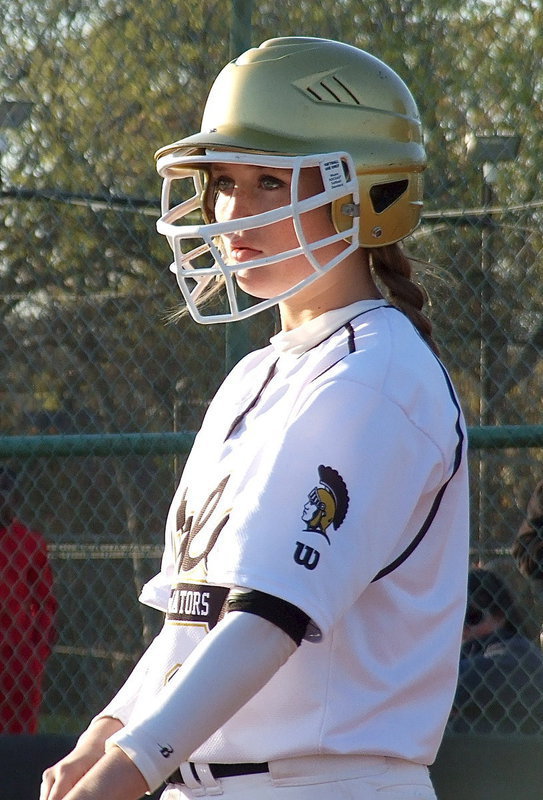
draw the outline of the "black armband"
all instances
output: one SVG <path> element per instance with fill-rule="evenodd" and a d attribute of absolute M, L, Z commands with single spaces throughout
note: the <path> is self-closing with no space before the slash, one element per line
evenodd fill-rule
<path fill-rule="evenodd" d="M 234 611 L 241 611 L 254 614 L 263 618 L 280 628 L 299 646 L 305 635 L 310 617 L 294 605 L 275 596 L 255 590 L 234 590 L 230 591 L 226 604 L 227 612 Z"/>

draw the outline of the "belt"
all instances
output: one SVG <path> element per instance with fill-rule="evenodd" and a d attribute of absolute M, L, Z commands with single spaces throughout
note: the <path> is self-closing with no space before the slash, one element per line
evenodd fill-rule
<path fill-rule="evenodd" d="M 223 764 L 219 763 L 211 763 L 207 765 L 215 779 L 253 774 L 264 773 L 269 771 L 269 766 L 267 762 L 257 763 L 251 762 L 249 763 Z M 180 768 L 177 768 L 167 779 L 168 783 L 184 784 Z M 192 763 L 189 763 L 195 778 L 198 779 L 198 775 Z"/>

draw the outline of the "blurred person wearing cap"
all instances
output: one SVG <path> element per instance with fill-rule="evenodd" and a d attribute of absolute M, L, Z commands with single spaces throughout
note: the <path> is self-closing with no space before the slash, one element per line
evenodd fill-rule
<path fill-rule="evenodd" d="M 501 577 L 491 570 L 483 568 L 472 568 L 468 581 L 468 596 L 459 669 L 459 678 L 448 729 L 453 732 L 543 734 L 543 655 L 539 647 L 525 635 L 520 612 L 509 589 Z"/>
<path fill-rule="evenodd" d="M 17 511 L 22 505 L 22 496 L 18 488 L 16 472 L 0 466 L 0 734 L 35 734 L 38 729 L 38 717 L 42 699 L 42 683 L 46 662 L 51 652 L 55 634 L 54 621 L 57 609 L 57 602 L 53 593 L 53 578 L 48 558 L 46 541 L 41 534 L 26 527 L 17 517 Z"/>

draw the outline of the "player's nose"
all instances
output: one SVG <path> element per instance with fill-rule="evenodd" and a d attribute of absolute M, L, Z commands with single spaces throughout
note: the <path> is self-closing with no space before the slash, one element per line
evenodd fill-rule
<path fill-rule="evenodd" d="M 242 218 L 247 216 L 251 216 L 254 212 L 249 195 L 245 190 L 236 188 L 232 193 L 225 208 L 226 219 L 232 220 Z"/>
<path fill-rule="evenodd" d="M 232 220 L 254 215 L 258 210 L 255 206 L 256 202 L 255 195 L 251 188 L 246 186 L 242 183 L 236 183 L 227 195 L 218 198 L 215 210 L 215 216 L 218 221 L 225 221 Z"/>

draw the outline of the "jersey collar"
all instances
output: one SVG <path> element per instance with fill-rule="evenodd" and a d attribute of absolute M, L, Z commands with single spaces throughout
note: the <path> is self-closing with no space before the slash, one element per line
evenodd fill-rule
<path fill-rule="evenodd" d="M 289 331 L 281 331 L 270 339 L 270 343 L 279 356 L 284 355 L 299 356 L 306 352 L 350 320 L 364 312 L 387 305 L 387 300 L 362 300 L 346 306 L 326 312 L 319 316 Z"/>

